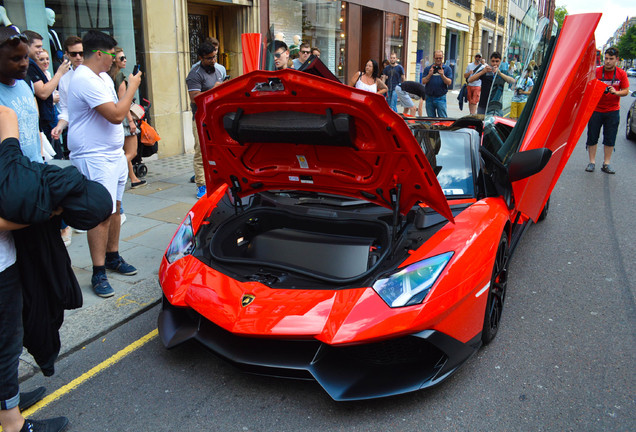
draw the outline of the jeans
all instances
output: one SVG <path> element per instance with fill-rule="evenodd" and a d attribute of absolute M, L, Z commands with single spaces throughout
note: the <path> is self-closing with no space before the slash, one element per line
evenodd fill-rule
<path fill-rule="evenodd" d="M 434 97 L 428 96 L 426 99 L 426 109 L 428 117 L 434 117 L 447 118 L 447 112 L 446 95 L 438 97 Z"/>
<path fill-rule="evenodd" d="M 14 408 L 19 405 L 19 390 L 18 373 L 19 357 L 22 351 L 23 334 L 22 317 L 22 292 L 17 265 L 15 264 L 0 273 L 0 409 L 7 410 Z"/>
<path fill-rule="evenodd" d="M 397 93 L 394 88 L 394 90 L 389 90 L 387 100 L 391 109 L 396 112 L 397 112 Z"/>
<path fill-rule="evenodd" d="M 588 132 L 587 136 L 586 147 L 597 145 L 600 134 L 601 127 L 603 127 L 603 145 L 610 147 L 614 147 L 620 121 L 620 110 L 615 111 L 607 112 L 593 112 L 588 123 Z"/>

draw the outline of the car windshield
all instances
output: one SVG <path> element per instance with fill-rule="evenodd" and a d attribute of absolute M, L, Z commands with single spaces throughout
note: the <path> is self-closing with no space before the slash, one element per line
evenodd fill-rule
<path fill-rule="evenodd" d="M 448 198 L 473 197 L 475 189 L 471 151 L 471 141 L 480 139 L 475 131 L 467 129 L 453 130 L 432 130 L 415 126 L 413 132 L 436 175 L 439 183 L 444 193 Z"/>

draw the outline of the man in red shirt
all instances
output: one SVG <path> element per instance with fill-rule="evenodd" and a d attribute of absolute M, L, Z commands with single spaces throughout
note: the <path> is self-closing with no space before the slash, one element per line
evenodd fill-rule
<path fill-rule="evenodd" d="M 591 117 L 588 124 L 588 132 L 586 146 L 589 156 L 589 163 L 586 168 L 586 172 L 593 172 L 595 168 L 595 159 L 600 130 L 603 126 L 604 161 L 601 170 L 608 174 L 615 174 L 614 170 L 610 168 L 610 159 L 613 152 L 620 120 L 620 97 L 626 96 L 629 92 L 629 82 L 626 72 L 616 66 L 619 59 L 618 51 L 614 46 L 605 51 L 604 60 L 604 65 L 597 68 L 596 73 L 596 78 L 608 86 Z"/>

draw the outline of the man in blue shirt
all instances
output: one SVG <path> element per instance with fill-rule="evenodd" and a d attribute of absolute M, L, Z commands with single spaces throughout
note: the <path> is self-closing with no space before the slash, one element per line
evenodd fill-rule
<path fill-rule="evenodd" d="M 397 100 L 398 96 L 396 90 L 397 85 L 401 83 L 404 79 L 405 73 L 403 67 L 397 63 L 397 56 L 395 52 L 392 52 L 389 61 L 389 65 L 383 69 L 382 74 L 385 78 L 385 83 L 388 88 L 387 100 L 391 109 L 397 112 Z"/>
<path fill-rule="evenodd" d="M 443 51 L 439 50 L 434 51 L 434 63 L 424 69 L 423 73 L 422 84 L 426 84 L 426 108 L 428 117 L 437 117 L 446 118 L 447 114 L 446 93 L 447 95 L 448 87 L 452 82 L 452 72 L 449 66 L 443 64 L 444 58 Z"/>
<path fill-rule="evenodd" d="M 20 134 L 20 146 L 23 154 L 34 162 L 43 163 L 39 128 L 38 107 L 31 87 L 24 81 L 26 77 L 29 63 L 27 38 L 11 27 L 2 27 L 0 31 L 0 104 L 10 108 L 17 114 Z"/>

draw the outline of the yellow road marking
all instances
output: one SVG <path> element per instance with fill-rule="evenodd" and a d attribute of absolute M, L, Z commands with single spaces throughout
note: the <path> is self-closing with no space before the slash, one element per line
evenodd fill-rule
<path fill-rule="evenodd" d="M 137 305 L 141 307 L 144 307 L 150 303 L 141 303 L 128 297 L 130 296 L 130 294 L 126 294 L 123 296 L 119 297 L 116 301 L 116 307 L 118 308 L 123 306 L 132 305 Z"/>
<path fill-rule="evenodd" d="M 44 398 L 36 404 L 23 412 L 21 413 L 25 418 L 32 415 L 52 402 L 60 398 L 106 369 L 112 366 L 132 352 L 141 347 L 158 335 L 158 329 L 154 330 L 121 350 L 112 356 L 75 379 Z"/>

